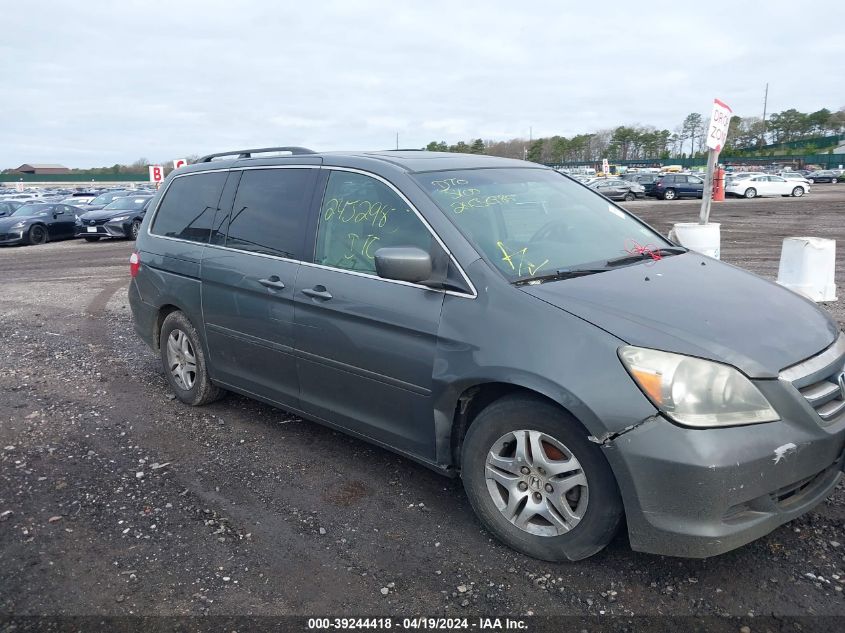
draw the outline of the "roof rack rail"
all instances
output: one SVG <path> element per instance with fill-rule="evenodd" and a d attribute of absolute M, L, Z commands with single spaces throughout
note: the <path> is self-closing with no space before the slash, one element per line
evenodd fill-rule
<path fill-rule="evenodd" d="M 202 157 L 196 162 L 200 163 L 209 162 L 213 159 L 226 156 L 237 156 L 237 158 L 251 158 L 254 154 L 276 152 L 290 152 L 291 155 L 302 155 L 315 154 L 314 150 L 296 146 L 286 146 L 282 147 L 274 147 L 250 149 L 239 150 L 209 154 Z"/>

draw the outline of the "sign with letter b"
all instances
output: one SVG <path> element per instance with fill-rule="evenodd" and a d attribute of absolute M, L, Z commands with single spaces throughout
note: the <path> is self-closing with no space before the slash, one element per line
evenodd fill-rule
<path fill-rule="evenodd" d="M 162 165 L 149 165 L 149 181 L 157 184 L 162 182 L 164 178 L 163 169 Z"/>

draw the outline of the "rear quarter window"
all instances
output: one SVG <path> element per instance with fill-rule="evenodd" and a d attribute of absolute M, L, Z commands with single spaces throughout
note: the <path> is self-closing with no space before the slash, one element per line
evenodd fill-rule
<path fill-rule="evenodd" d="M 222 190 L 227 176 L 226 172 L 211 172 L 175 178 L 169 186 L 155 216 L 150 232 L 155 235 L 199 242 L 207 242 Z"/>

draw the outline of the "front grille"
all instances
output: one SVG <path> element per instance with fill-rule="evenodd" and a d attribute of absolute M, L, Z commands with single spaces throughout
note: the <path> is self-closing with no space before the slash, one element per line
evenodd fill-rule
<path fill-rule="evenodd" d="M 845 413 L 845 334 L 841 333 L 834 344 L 821 353 L 803 362 L 781 371 L 780 378 L 791 383 L 820 417 L 822 427 L 831 424 Z"/>
<path fill-rule="evenodd" d="M 770 497 L 773 502 L 781 506 L 800 501 L 803 497 L 808 488 L 815 484 L 829 472 L 830 467 L 816 474 L 789 485 L 781 488 L 771 493 Z"/>
<path fill-rule="evenodd" d="M 99 219 L 95 220 L 89 219 L 85 219 L 84 221 L 83 219 L 83 224 L 87 226 L 99 226 L 105 224 L 107 221 L 107 219 Z"/>
<path fill-rule="evenodd" d="M 845 375 L 840 372 L 823 380 L 802 388 L 798 390 L 824 421 L 831 422 L 845 411 Z"/>

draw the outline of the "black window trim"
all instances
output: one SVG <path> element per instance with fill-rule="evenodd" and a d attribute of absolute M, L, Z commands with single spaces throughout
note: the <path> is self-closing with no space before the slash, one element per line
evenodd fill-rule
<path fill-rule="evenodd" d="M 416 283 L 387 279 L 356 271 L 346 270 L 320 264 L 213 244 L 209 241 L 200 242 L 152 233 L 151 230 L 161 205 L 170 187 L 176 179 L 209 173 L 224 172 L 228 173 L 264 169 L 309 169 L 343 171 L 356 173 L 373 178 L 390 188 L 415 214 L 447 255 L 464 281 L 470 289 L 470 293 L 445 289 L 444 294 L 465 298 L 476 299 L 478 295 L 476 288 L 451 251 L 416 207 L 393 183 L 379 175 L 362 169 L 320 164 L 300 164 L 296 165 L 256 165 L 193 171 L 175 176 L 169 181 L 159 197 L 146 228 L 147 237 L 188 243 L 199 246 L 247 254 L 341 273 L 359 276 L 384 282 L 415 287 L 428 291 L 433 289 Z M 320 203 L 318 209 L 322 209 L 322 202 L 326 191 L 318 192 Z M 314 240 L 316 240 L 316 225 L 315 223 Z"/>

